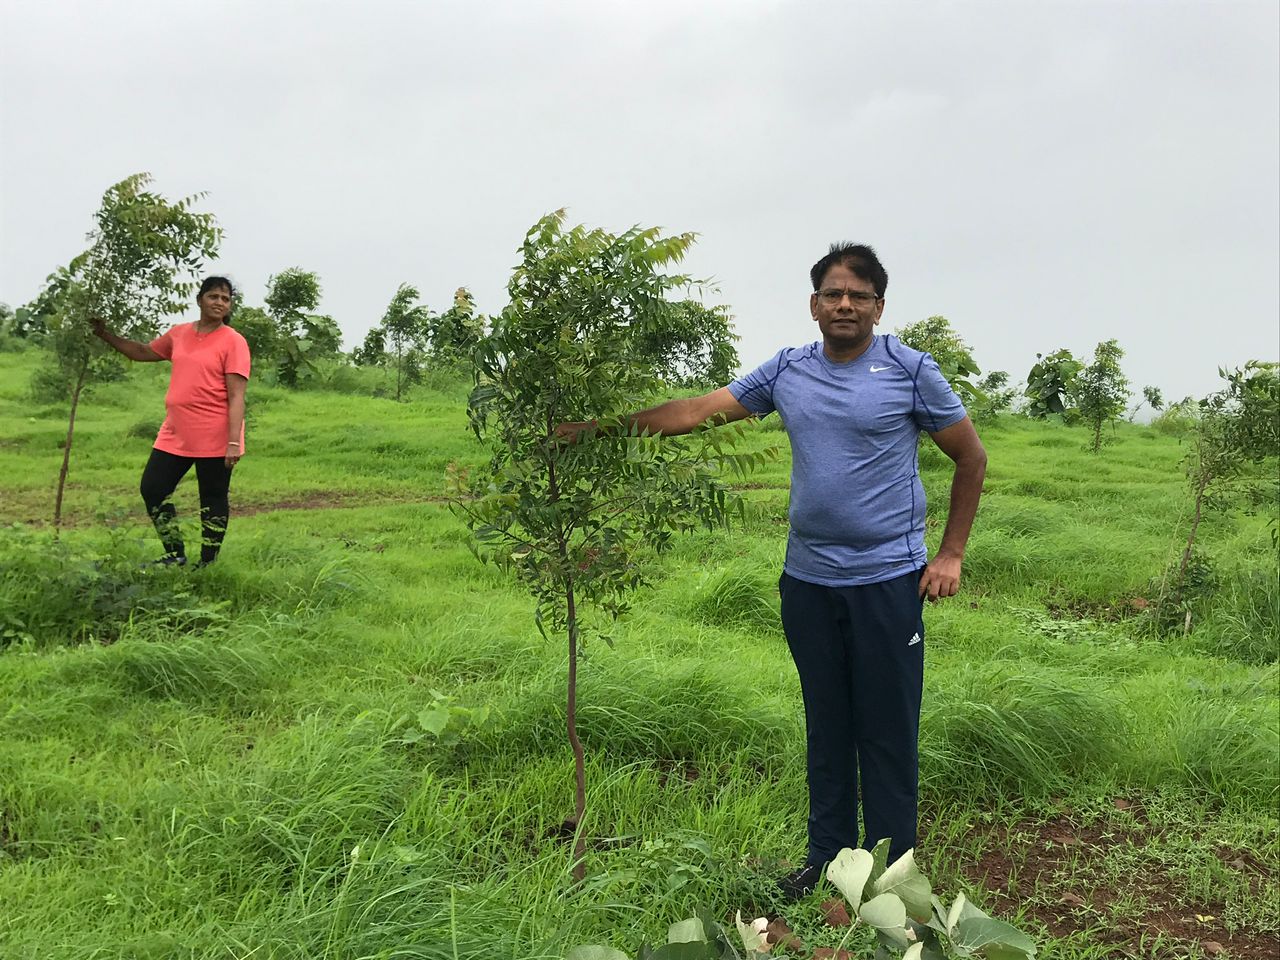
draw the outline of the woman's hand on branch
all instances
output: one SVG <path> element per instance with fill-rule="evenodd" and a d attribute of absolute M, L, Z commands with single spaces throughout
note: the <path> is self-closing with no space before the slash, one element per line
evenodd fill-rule
<path fill-rule="evenodd" d="M 105 321 L 100 317 L 92 315 L 89 319 L 90 326 L 93 334 L 99 338 L 105 340 L 109 332 L 106 328 Z"/>

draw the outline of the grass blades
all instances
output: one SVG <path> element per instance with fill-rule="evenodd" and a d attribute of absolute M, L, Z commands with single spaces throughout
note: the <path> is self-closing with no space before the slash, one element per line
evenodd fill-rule
<path fill-rule="evenodd" d="M 654 941 L 697 907 L 783 916 L 812 947 L 838 943 L 811 902 L 780 904 L 772 880 L 804 851 L 805 770 L 799 686 L 777 620 L 777 578 L 786 535 L 787 458 L 752 479 L 743 525 L 681 537 L 606 645 L 589 636 L 582 669 L 579 722 L 588 761 L 587 881 L 571 886 L 572 759 L 564 739 L 564 642 L 538 636 L 528 599 L 496 570 L 477 564 L 442 498 L 445 464 L 477 465 L 462 411 L 465 387 L 442 379 L 400 403 L 354 394 L 252 387 L 250 447 L 232 488 L 233 517 L 222 559 L 208 570 L 159 570 L 136 490 L 164 380 L 144 365 L 90 399 L 82 411 L 67 503 L 72 523 L 56 543 L 42 525 L 58 465 L 61 411 L 25 399 L 35 355 L 0 353 L 0 431 L 8 469 L 0 485 L 0 958 L 38 958 L 562 958 L 570 944 Z M 1178 438 L 1127 424 L 1099 459 L 1083 453 L 1081 431 L 1007 418 L 984 431 L 992 462 L 959 598 L 927 608 L 920 861 L 948 898 L 961 891 L 1037 936 L 1045 958 L 1178 957 L 1216 939 L 1235 957 L 1273 956 L 1278 946 L 1280 687 L 1276 664 L 1277 571 L 1264 516 L 1220 511 L 1201 533 L 1214 584 L 1168 627 L 1151 612 L 1187 521 Z M 924 452 L 931 544 L 940 537 L 949 475 L 941 457 Z M 440 704 L 480 718 L 438 738 L 427 721 Z M 179 487 L 178 510 L 194 531 L 195 483 Z M 750 428 L 747 449 L 778 443 L 779 433 Z"/>

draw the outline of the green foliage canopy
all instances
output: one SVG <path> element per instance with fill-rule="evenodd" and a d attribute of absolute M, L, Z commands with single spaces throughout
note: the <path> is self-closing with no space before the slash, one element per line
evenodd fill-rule
<path fill-rule="evenodd" d="M 725 306 L 708 307 L 696 300 L 686 299 L 665 304 L 657 313 L 651 326 L 637 334 L 636 345 L 639 361 L 647 364 L 664 384 L 679 388 L 713 389 L 730 381 L 740 361 L 734 344 L 738 337 L 732 330 L 731 318 Z"/>
<path fill-rule="evenodd" d="M 1031 419 L 1044 419 L 1053 414 L 1066 415 L 1072 406 L 1072 394 L 1076 378 L 1083 366 L 1067 349 L 1063 348 L 1047 355 L 1037 354 L 1037 361 L 1028 373 L 1024 395 L 1030 400 L 1026 412 Z"/>
<path fill-rule="evenodd" d="M 584 762 L 576 731 L 576 667 L 583 602 L 615 618 L 627 609 L 629 594 L 645 582 L 639 555 L 668 548 L 675 532 L 725 523 L 731 504 L 718 476 L 726 466 L 745 471 L 760 455 L 736 455 L 724 449 L 724 431 L 698 430 L 691 439 L 642 436 L 626 417 L 657 392 L 662 382 L 637 348 L 669 322 L 668 293 L 688 286 L 689 278 L 665 270 L 682 259 L 694 240 L 690 233 L 663 238 L 656 229 L 634 228 L 619 235 L 581 226 L 565 229 L 563 210 L 539 220 L 528 232 L 508 287 L 509 303 L 475 351 L 475 384 L 467 408 L 477 436 L 486 441 L 491 455 L 488 467 L 473 477 L 457 474 L 455 507 L 476 535 L 476 555 L 513 573 L 534 596 L 539 630 L 565 630 L 569 647 L 568 730 L 576 767 L 576 820 L 580 825 L 585 806 Z M 597 418 L 601 429 L 571 444 L 556 437 L 557 424 Z M 579 835 L 574 872 L 580 879 L 584 849 Z"/>
<path fill-rule="evenodd" d="M 1096 345 L 1092 362 L 1082 370 L 1074 380 L 1073 395 L 1081 418 L 1093 433 L 1089 448 L 1097 454 L 1105 442 L 1103 427 L 1117 419 L 1124 413 L 1130 396 L 1129 381 L 1120 368 L 1120 360 L 1125 354 L 1114 338 Z"/>
<path fill-rule="evenodd" d="M 428 325 L 430 314 L 426 306 L 415 303 L 419 298 L 419 290 L 408 283 L 400 285 L 389 304 L 380 322 L 384 349 L 388 348 L 396 370 L 396 400 L 401 400 L 403 387 L 420 379 L 420 367 L 422 351 L 426 344 L 429 331 Z"/>
<path fill-rule="evenodd" d="M 900 340 L 909 347 L 930 354 L 938 365 L 943 375 L 966 406 L 970 407 L 982 398 L 982 392 L 969 378 L 982 373 L 972 356 L 972 349 L 959 335 L 944 316 L 936 315 L 905 326 L 895 332 Z"/>
<path fill-rule="evenodd" d="M 473 296 L 464 286 L 455 291 L 453 305 L 441 314 L 427 317 L 427 338 L 429 342 L 429 354 L 435 363 L 451 364 L 468 360 L 485 335 L 485 317 L 477 312 Z"/>
<path fill-rule="evenodd" d="M 293 267 L 269 277 L 265 306 L 277 327 L 278 365 L 278 380 L 288 386 L 298 386 L 303 380 L 320 375 L 323 363 L 338 358 L 341 346 L 341 332 L 336 322 L 330 317 L 309 312 L 318 309 L 321 296 L 321 287 L 316 273 Z"/>
<path fill-rule="evenodd" d="M 513 570 L 537 598 L 540 625 L 565 628 L 568 591 L 616 615 L 626 609 L 625 596 L 643 580 L 633 558 L 641 548 L 665 549 L 675 532 L 726 520 L 728 498 L 717 477 L 724 466 L 746 470 L 751 464 L 723 447 L 724 432 L 699 431 L 690 439 L 641 436 L 628 422 L 626 414 L 646 404 L 663 385 L 657 371 L 643 361 L 645 345 L 669 325 L 668 292 L 688 285 L 689 277 L 663 272 L 683 257 L 694 240 L 691 234 L 662 238 L 657 230 L 634 228 L 618 236 L 580 226 L 565 229 L 563 210 L 542 219 L 529 231 L 508 288 L 510 302 L 475 352 L 476 373 L 468 411 L 476 434 L 490 444 L 490 469 L 467 486 L 464 513 L 479 539 L 481 557 Z M 577 444 L 560 443 L 553 432 L 558 423 L 597 418 L 601 429 Z"/>
<path fill-rule="evenodd" d="M 92 332 L 91 318 L 101 318 L 110 330 L 129 339 L 148 341 L 157 333 L 160 318 L 184 312 L 197 289 L 197 277 L 205 261 L 215 256 L 222 234 L 212 214 L 194 212 L 192 208 L 204 195 L 194 195 L 171 202 L 149 189 L 151 175 L 139 172 L 109 187 L 95 216 L 95 227 L 88 235 L 90 247 L 52 275 L 31 308 L 45 327 L 44 339 L 51 351 L 51 364 L 36 376 L 41 390 L 54 391 L 71 401 L 67 436 L 55 500 L 54 523 L 58 526 L 78 404 L 86 384 L 118 375 L 120 361 L 97 341 Z"/>

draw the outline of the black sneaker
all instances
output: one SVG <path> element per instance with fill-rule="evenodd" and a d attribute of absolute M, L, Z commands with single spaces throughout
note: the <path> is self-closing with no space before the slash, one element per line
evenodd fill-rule
<path fill-rule="evenodd" d="M 793 902 L 802 899 L 812 893 L 818 883 L 822 878 L 827 863 L 807 864 L 799 869 L 777 880 L 777 886 L 786 900 Z"/>
<path fill-rule="evenodd" d="M 166 555 L 152 562 L 150 566 L 185 566 L 188 558 L 184 555 Z"/>

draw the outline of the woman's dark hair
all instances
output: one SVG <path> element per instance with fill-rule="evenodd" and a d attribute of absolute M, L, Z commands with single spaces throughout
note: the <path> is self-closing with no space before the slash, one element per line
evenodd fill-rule
<path fill-rule="evenodd" d="M 209 276 L 203 280 L 197 295 L 197 301 L 205 294 L 211 290 L 219 288 L 226 288 L 232 299 L 232 307 L 223 322 L 229 326 L 235 309 L 236 290 L 231 280 L 222 276 Z"/>
<path fill-rule="evenodd" d="M 233 284 L 230 279 L 220 276 L 211 276 L 204 279 L 199 289 L 197 299 L 213 289 L 221 287 L 227 289 L 234 300 L 236 292 Z"/>
<path fill-rule="evenodd" d="M 837 264 L 847 267 L 859 278 L 871 283 L 878 297 L 883 298 L 887 289 L 888 277 L 873 248 L 867 245 L 845 243 L 831 245 L 829 253 L 816 263 L 810 271 L 810 277 L 814 291 L 818 290 L 828 270 Z"/>

